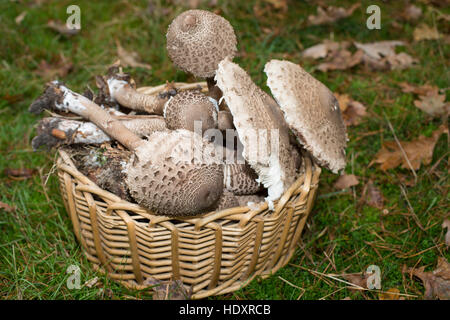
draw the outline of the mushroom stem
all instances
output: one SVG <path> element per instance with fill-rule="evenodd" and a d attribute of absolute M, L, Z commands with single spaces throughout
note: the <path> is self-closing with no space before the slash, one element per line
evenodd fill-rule
<path fill-rule="evenodd" d="M 44 109 L 51 109 L 66 112 L 72 112 L 92 122 L 112 138 L 118 141 L 130 150 L 134 150 L 144 142 L 140 137 L 125 127 L 124 124 L 117 120 L 110 114 L 95 103 L 87 98 L 79 94 L 72 91 L 58 81 L 53 81 L 47 87 L 43 95 L 33 102 L 28 111 L 34 113 L 39 113 Z"/>
<path fill-rule="evenodd" d="M 111 97 L 123 106 L 138 111 L 143 111 L 152 114 L 163 115 L 164 104 L 167 102 L 171 95 L 174 95 L 175 90 L 167 86 L 168 95 L 163 93 L 156 95 L 148 95 L 137 92 L 130 84 L 123 80 L 119 80 L 114 78 L 111 78 L 107 81 Z"/>
<path fill-rule="evenodd" d="M 86 122 L 54 117 L 48 117 L 41 120 L 37 129 L 38 135 L 32 141 L 32 147 L 35 150 L 44 145 L 50 148 L 62 144 L 100 144 L 111 140 L 111 138 L 94 124 L 90 122 Z M 155 131 L 162 131 L 167 130 L 164 118 L 157 116 L 131 116 L 125 115 L 116 117 L 115 118 L 123 123 L 127 128 L 140 137 L 148 136 Z"/>

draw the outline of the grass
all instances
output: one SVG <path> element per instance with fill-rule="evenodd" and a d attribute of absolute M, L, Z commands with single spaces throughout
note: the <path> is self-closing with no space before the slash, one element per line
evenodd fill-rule
<path fill-rule="evenodd" d="M 262 1 L 220 1 L 217 7 L 235 28 L 238 37 L 240 54 L 236 61 L 250 73 L 255 82 L 267 90 L 262 66 L 272 58 L 284 58 L 300 63 L 335 92 L 346 93 L 367 106 L 369 115 L 360 125 L 349 128 L 348 165 L 345 171 L 361 177 L 361 183 L 347 192 L 336 193 L 332 186 L 337 177 L 326 170 L 322 173 L 318 197 L 301 242 L 290 264 L 265 280 L 255 280 L 248 287 L 215 299 L 298 299 L 341 299 L 347 297 L 354 299 L 378 299 L 378 293 L 350 290 L 343 284 L 308 270 L 324 273 L 348 273 L 363 272 L 371 264 L 381 268 L 383 290 L 394 288 L 422 300 L 424 289 L 421 283 L 402 273 L 402 267 L 426 266 L 426 270 L 433 270 L 438 257 L 450 258 L 449 250 L 444 245 L 444 230 L 440 227 L 449 209 L 448 141 L 445 135 L 436 144 L 432 164 L 419 168 L 416 186 L 403 187 L 399 177 L 414 178 L 410 170 L 395 169 L 384 172 L 369 164 L 385 140 L 394 140 L 387 119 L 391 122 L 399 140 L 413 140 L 422 134 L 429 136 L 442 122 L 438 119 L 431 119 L 413 105 L 413 95 L 402 93 L 397 84 L 403 81 L 415 84 L 429 83 L 449 89 L 449 45 L 442 40 L 413 43 L 412 33 L 416 24 L 398 21 L 397 17 L 403 9 L 403 2 L 362 1 L 361 7 L 351 17 L 329 26 L 305 27 L 306 16 L 316 12 L 312 1 L 302 2 L 290 0 L 288 12 L 283 15 L 272 9 L 255 19 L 254 6 L 269 7 Z M 17 207 L 12 213 L 0 210 L 0 295 L 2 299 L 109 299 L 152 298 L 149 292 L 130 291 L 92 270 L 75 239 L 69 219 L 59 196 L 56 177 L 52 174 L 46 183 L 47 175 L 52 172 L 54 152 L 32 152 L 30 142 L 35 133 L 34 126 L 38 118 L 26 112 L 29 105 L 40 94 L 47 79 L 36 73 L 41 60 L 50 61 L 62 53 L 73 63 L 73 70 L 62 79 L 77 91 L 82 91 L 86 83 L 95 88 L 94 75 L 102 73 L 116 58 L 116 38 L 128 51 L 136 51 L 144 62 L 152 65 L 153 69 L 127 68 L 139 85 L 157 85 L 167 80 L 194 81 L 191 77 L 173 68 L 165 49 L 165 31 L 171 20 L 185 9 L 154 0 L 149 8 L 147 1 L 75 1 L 81 8 L 82 33 L 68 39 L 46 27 L 47 20 L 53 19 L 66 20 L 66 8 L 74 1 L 24 1 L 4 1 L 0 2 L 0 23 L 2 30 L 0 41 L 0 201 Z M 301 50 L 329 38 L 364 42 L 397 39 L 410 43 L 403 50 L 420 60 L 419 64 L 406 70 L 370 73 L 361 68 L 323 73 L 315 71 L 314 64 L 300 59 Z M 379 187 L 385 198 L 384 211 L 358 203 L 365 185 L 370 179 Z M 79 266 L 81 274 L 81 284 L 97 276 L 101 285 L 74 291 L 67 288 L 67 268 L 71 265 Z M 365 8 L 371 4 L 379 4 L 382 16 L 382 30 L 367 30 Z M 35 168 L 38 172 L 29 179 L 14 181 L 3 174 L 4 168 Z M 444 20 L 436 20 L 436 11 L 427 10 L 423 3 L 418 3 L 424 10 L 423 22 L 437 26 L 441 32 L 450 32 Z M 13 19 L 24 11 L 28 13 L 18 26 Z M 333 5 L 349 6 L 352 1 L 328 1 Z M 441 13 L 450 14 L 449 9 L 439 9 Z M 414 214 L 424 229 L 418 227 Z M 407 197 L 403 195 L 401 188 L 405 189 Z"/>

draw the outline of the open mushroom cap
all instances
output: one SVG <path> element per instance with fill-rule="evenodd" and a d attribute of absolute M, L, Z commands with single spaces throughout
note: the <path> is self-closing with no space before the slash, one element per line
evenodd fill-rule
<path fill-rule="evenodd" d="M 180 129 L 184 129 L 194 131 L 195 120 L 201 122 L 202 133 L 208 129 L 215 128 L 217 127 L 218 115 L 218 107 L 216 101 L 197 90 L 185 90 L 187 91 L 182 91 L 172 98 L 165 104 L 164 111 L 164 115 L 168 128 L 173 130 Z"/>
<path fill-rule="evenodd" d="M 327 167 L 335 173 L 344 168 L 346 163 L 345 150 L 347 138 L 345 125 L 342 119 L 338 101 L 327 87 L 308 73 L 298 65 L 288 61 L 272 60 L 265 65 L 264 70 L 268 78 L 267 83 L 274 97 L 283 111 L 286 121 L 298 140 L 312 155 L 320 164 Z"/>
<path fill-rule="evenodd" d="M 234 57 L 237 50 L 237 43 L 235 34 L 232 26 L 227 20 L 220 16 L 208 11 L 202 10 L 188 10 L 176 17 L 169 26 L 166 36 L 167 40 L 167 48 L 169 56 L 172 61 L 177 67 L 198 77 L 208 78 L 214 76 L 218 63 L 223 59 L 228 56 Z"/>
<path fill-rule="evenodd" d="M 290 158 L 292 147 L 289 142 L 289 130 L 279 108 L 270 96 L 259 88 L 242 68 L 228 59 L 225 59 L 219 63 L 215 78 L 218 86 L 222 90 L 224 98 L 233 116 L 233 122 L 243 146 L 243 157 L 256 172 L 259 180 L 268 190 L 268 196 L 269 204 L 274 200 L 278 199 L 294 180 L 296 175 L 295 163 Z"/>
<path fill-rule="evenodd" d="M 159 214 L 173 216 L 187 216 L 196 215 L 214 209 L 223 191 L 223 168 L 220 159 L 215 158 L 215 146 L 193 132 L 185 130 L 177 130 L 175 131 L 155 132 L 150 136 L 148 141 L 137 148 L 126 168 L 128 186 L 132 197 L 141 205 Z"/>

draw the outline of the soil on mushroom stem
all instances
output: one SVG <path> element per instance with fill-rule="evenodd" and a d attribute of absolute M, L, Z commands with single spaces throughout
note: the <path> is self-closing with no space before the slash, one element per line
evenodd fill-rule
<path fill-rule="evenodd" d="M 124 166 L 129 160 L 132 153 L 122 147 L 118 147 L 116 143 L 103 143 L 100 147 L 91 145 L 76 145 L 61 147 L 62 150 L 69 154 L 77 169 L 101 188 L 106 190 L 114 194 L 127 201 L 134 201 L 129 193 L 126 183 L 126 173 L 123 172 Z"/>

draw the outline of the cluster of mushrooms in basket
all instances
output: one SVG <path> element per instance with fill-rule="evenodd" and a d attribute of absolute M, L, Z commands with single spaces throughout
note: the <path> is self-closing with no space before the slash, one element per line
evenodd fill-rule
<path fill-rule="evenodd" d="M 232 61 L 237 51 L 234 29 L 226 19 L 211 12 L 200 10 L 188 10 L 176 17 L 167 29 L 167 53 L 176 67 L 197 77 L 206 79 L 207 86 L 166 83 L 154 94 L 137 89 L 133 80 L 116 64 L 110 67 L 106 75 L 97 77 L 98 94 L 88 90 L 82 94 L 76 93 L 59 81 L 48 83 L 44 93 L 30 105 L 30 112 L 38 114 L 45 110 L 53 116 L 40 119 L 32 145 L 35 150 L 41 146 L 64 148 L 68 150 L 79 170 L 102 188 L 114 193 L 125 200 L 137 203 L 155 214 L 171 216 L 191 216 L 238 206 L 248 206 L 266 201 L 270 209 L 302 172 L 302 159 L 307 153 L 317 163 L 336 173 L 345 167 L 345 150 L 347 138 L 338 103 L 330 90 L 298 65 L 288 61 L 272 60 L 266 64 L 264 69 L 272 96 L 260 89 L 240 66 Z"/>

